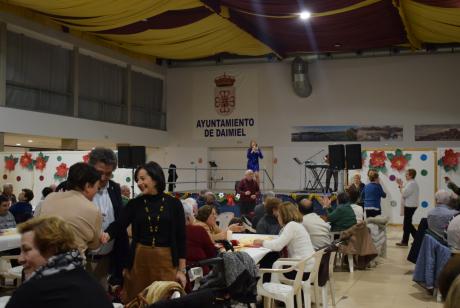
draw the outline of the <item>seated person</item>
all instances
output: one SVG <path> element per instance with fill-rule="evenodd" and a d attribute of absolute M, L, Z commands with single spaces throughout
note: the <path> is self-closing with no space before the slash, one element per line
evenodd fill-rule
<path fill-rule="evenodd" d="M 33 217 L 33 211 L 32 206 L 30 202 L 34 197 L 32 190 L 28 189 L 22 189 L 21 193 L 18 196 L 18 202 L 11 206 L 10 211 L 13 215 L 15 218 L 17 224 L 24 222 Z"/>
<path fill-rule="evenodd" d="M 201 226 L 206 230 L 210 237 L 212 241 L 221 240 L 227 240 L 227 230 L 221 230 L 218 226 L 216 222 L 217 217 L 217 213 L 215 208 L 209 205 L 205 205 L 198 209 L 196 225 Z M 245 227 L 234 224 L 233 225 L 229 225 L 228 230 L 235 232 L 243 232 Z"/>
<path fill-rule="evenodd" d="M 458 214 L 454 216 L 454 217 L 450 222 L 447 229 L 447 240 L 449 247 L 456 250 L 460 250 L 460 214 Z"/>
<path fill-rule="evenodd" d="M 204 189 L 199 192 L 197 199 L 198 208 L 200 208 L 205 205 L 205 195 L 208 193 L 212 193 L 211 191 L 207 189 Z"/>
<path fill-rule="evenodd" d="M 271 191 L 267 192 L 266 191 L 263 195 L 263 199 L 262 203 L 257 204 L 254 209 L 254 216 L 252 219 L 252 225 L 253 227 L 257 227 L 257 225 L 260 219 L 264 216 L 265 212 L 265 204 L 267 199 L 275 197 L 275 193 Z"/>
<path fill-rule="evenodd" d="M 347 190 L 348 195 L 350 200 L 349 200 L 351 204 L 350 205 L 355 215 L 357 223 L 363 222 L 364 218 L 364 212 L 363 207 L 358 204 L 358 201 L 360 197 L 360 193 L 355 188 L 354 190 L 354 186 L 350 186 Z"/>
<path fill-rule="evenodd" d="M 264 201 L 265 213 L 263 217 L 259 221 L 256 227 L 256 233 L 261 234 L 265 234 L 278 235 L 281 229 L 277 219 L 274 215 L 274 210 L 277 210 L 278 206 L 281 204 L 281 200 L 277 198 L 271 197 L 273 198 L 268 198 Z"/>
<path fill-rule="evenodd" d="M 283 228 L 278 238 L 271 240 L 261 240 L 257 239 L 252 243 L 255 245 L 259 245 L 274 251 L 280 251 L 285 247 L 287 247 L 288 258 L 303 259 L 314 254 L 313 246 L 310 237 L 308 233 L 302 224 L 303 217 L 295 205 L 290 202 L 284 202 L 279 205 L 278 209 L 274 209 L 274 213 L 277 218 L 279 223 Z M 307 264 L 305 269 L 306 273 L 310 271 L 314 265 L 314 260 L 310 259 Z"/>
<path fill-rule="evenodd" d="M 6 197 L 2 195 L 0 195 L 0 229 L 4 229 L 15 228 L 16 226 L 16 222 L 14 217 L 9 210 L 10 200 Z"/>
<path fill-rule="evenodd" d="M 17 227 L 21 236 L 21 254 L 18 261 L 23 264 L 26 280 L 13 294 L 6 306 L 10 308 L 37 307 L 58 308 L 67 307 L 104 308 L 113 307 L 106 293 L 100 284 L 86 272 L 83 266 L 84 260 L 77 248 L 74 235 L 68 224 L 58 217 L 42 217 L 31 219 Z"/>
<path fill-rule="evenodd" d="M 460 255 L 453 255 L 445 265 L 438 277 L 438 282 L 439 290 L 443 298 L 446 299 L 450 289 L 453 282 L 456 278 L 460 277 Z"/>
<path fill-rule="evenodd" d="M 184 211 L 186 222 L 186 247 L 187 257 L 186 255 L 187 264 L 190 265 L 198 261 L 212 258 L 216 256 L 216 248 L 214 245 L 205 229 L 201 226 L 195 224 L 195 218 L 193 214 L 193 208 L 189 203 L 183 202 Z M 209 271 L 206 267 L 205 274 Z"/>
<path fill-rule="evenodd" d="M 53 192 L 53 189 L 50 187 L 46 187 L 42 189 L 42 197 L 41 199 L 35 208 L 34 213 L 34 217 L 36 217 L 40 216 L 41 208 L 44 200 L 49 194 Z"/>
<path fill-rule="evenodd" d="M 312 201 L 306 198 L 300 200 L 299 205 L 299 212 L 303 215 L 303 219 L 302 223 L 305 228 L 309 234 L 314 248 L 316 251 L 323 247 L 327 246 L 331 244 L 331 240 L 330 233 L 331 226 L 326 222 L 317 214 L 313 211 L 313 205 Z"/>
<path fill-rule="evenodd" d="M 331 225 L 331 231 L 336 232 L 345 230 L 351 227 L 357 223 L 355 214 L 353 210 L 350 205 L 348 193 L 343 192 L 338 194 L 337 199 L 337 206 L 335 210 L 331 209 L 331 200 L 326 195 L 322 199 L 322 203 L 323 207 L 327 210 L 327 215 L 328 221 Z"/>
<path fill-rule="evenodd" d="M 448 205 L 452 197 L 452 193 L 446 190 L 442 189 L 435 192 L 435 208 L 429 211 L 427 216 L 428 226 L 429 230 L 438 236 L 442 238 L 444 237 L 444 232 L 445 232 L 452 217 L 459 213 L 458 211 L 451 209 Z"/>
<path fill-rule="evenodd" d="M 204 196 L 204 201 L 205 201 L 204 205 L 207 205 L 215 207 L 217 209 L 219 209 L 220 205 L 217 201 L 216 198 L 216 196 L 211 192 L 206 192 Z"/>
<path fill-rule="evenodd" d="M 197 215 L 198 209 L 198 205 L 197 201 L 193 198 L 189 197 L 182 201 L 183 204 L 187 204 L 191 206 L 192 206 L 193 210 L 193 216 L 195 217 Z"/>

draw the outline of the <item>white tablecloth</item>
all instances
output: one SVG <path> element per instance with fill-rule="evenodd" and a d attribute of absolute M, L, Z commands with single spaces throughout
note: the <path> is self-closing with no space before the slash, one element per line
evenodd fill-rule
<path fill-rule="evenodd" d="M 262 247 L 255 248 L 251 247 L 245 247 L 240 249 L 240 251 L 243 251 L 249 254 L 256 264 L 260 262 L 265 255 L 271 251 L 270 249 Z M 239 241 L 246 238 L 256 239 L 265 239 L 268 237 L 272 238 L 276 238 L 278 236 L 274 235 L 252 234 L 234 234 L 236 233 L 232 234 L 232 238 L 233 240 L 237 240 Z"/>
<path fill-rule="evenodd" d="M 15 233 L 13 234 L 4 234 L 0 235 L 0 251 L 3 251 L 15 248 L 19 248 L 20 246 L 20 238 L 21 238 L 20 234 Z"/>

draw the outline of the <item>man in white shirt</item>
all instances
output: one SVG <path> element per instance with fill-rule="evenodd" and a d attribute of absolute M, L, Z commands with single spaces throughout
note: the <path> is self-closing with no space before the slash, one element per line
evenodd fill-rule
<path fill-rule="evenodd" d="M 408 246 L 409 238 L 411 234 L 414 239 L 416 234 L 416 230 L 412 223 L 412 218 L 419 204 L 419 186 L 415 180 L 416 174 L 416 170 L 412 169 L 408 169 L 405 174 L 406 180 L 406 185 L 404 185 L 401 179 L 397 179 L 398 186 L 401 192 L 401 206 L 404 212 L 403 233 L 403 237 L 401 242 L 395 245 L 402 246 Z"/>
<path fill-rule="evenodd" d="M 303 216 L 303 225 L 309 234 L 314 248 L 316 250 L 331 244 L 330 230 L 331 226 L 326 222 L 318 215 L 313 211 L 313 205 L 311 200 L 304 198 L 299 203 L 299 210 Z"/>
<path fill-rule="evenodd" d="M 350 201 L 350 205 L 356 217 L 356 221 L 357 223 L 361 223 L 364 219 L 364 211 L 363 207 L 357 204 L 360 196 L 359 190 L 358 192 L 353 185 L 351 185 L 347 188 L 346 192 L 348 193 Z"/>

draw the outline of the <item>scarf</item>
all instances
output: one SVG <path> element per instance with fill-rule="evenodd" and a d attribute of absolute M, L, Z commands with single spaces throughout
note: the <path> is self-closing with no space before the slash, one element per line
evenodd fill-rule
<path fill-rule="evenodd" d="M 48 259 L 47 263 L 39 268 L 33 273 L 31 275 L 27 281 L 36 280 L 62 272 L 70 271 L 83 266 L 83 258 L 78 250 L 72 250 L 67 252 L 53 256 Z"/>

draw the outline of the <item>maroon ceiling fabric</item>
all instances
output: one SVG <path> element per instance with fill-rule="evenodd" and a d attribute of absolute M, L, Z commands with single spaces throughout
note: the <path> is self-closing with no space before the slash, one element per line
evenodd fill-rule
<path fill-rule="evenodd" d="M 222 5 L 235 10 L 243 10 L 252 13 L 259 13 L 276 16 L 300 13 L 302 10 L 307 10 L 313 13 L 318 13 L 343 8 L 364 1 L 362 0 L 311 0 L 307 1 L 293 0 L 286 0 L 282 1 L 278 0 L 202 0 L 202 2 L 220 14 L 220 8 Z"/>
<path fill-rule="evenodd" d="M 263 18 L 238 12 L 230 9 L 230 20 L 243 29 L 256 37 L 282 56 L 298 52 L 316 52 L 355 51 L 363 49 L 383 48 L 408 42 L 405 31 L 397 10 L 390 1 L 382 1 L 365 7 L 347 12 L 321 17 L 312 18 L 306 22 L 299 18 L 289 19 Z"/>
<path fill-rule="evenodd" d="M 151 29 L 167 29 L 174 28 L 191 24 L 209 16 L 214 13 L 205 7 L 192 8 L 192 9 L 168 11 L 150 18 L 121 27 L 103 31 L 97 32 L 103 34 L 133 34 L 145 31 Z"/>
<path fill-rule="evenodd" d="M 460 0 L 415 0 L 413 1 L 428 5 L 433 6 L 447 8 L 460 8 Z"/>

